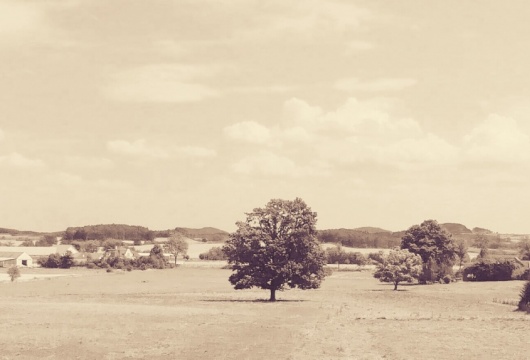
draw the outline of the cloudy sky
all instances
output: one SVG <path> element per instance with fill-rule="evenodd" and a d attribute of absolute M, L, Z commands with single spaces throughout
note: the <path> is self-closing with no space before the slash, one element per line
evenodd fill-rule
<path fill-rule="evenodd" d="M 501 232 L 530 233 L 530 49 L 530 5 L 525 1 L 377 1 L 301 0 L 297 1 L 197 0 L 110 1 L 100 0 L 0 0 L 0 227 L 49 231 L 90 224 L 119 223 L 142 225 L 154 229 L 213 226 L 232 231 L 245 212 L 265 204 L 272 198 L 303 198 L 319 216 L 318 228 L 376 226 L 399 231 L 427 219 L 484 227 Z"/>

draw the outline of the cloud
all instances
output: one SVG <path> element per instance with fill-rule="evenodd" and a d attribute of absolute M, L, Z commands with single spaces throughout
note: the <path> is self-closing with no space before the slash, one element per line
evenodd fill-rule
<path fill-rule="evenodd" d="M 188 158 L 212 158 L 217 156 L 216 150 L 201 147 L 191 146 L 186 146 L 177 149 L 177 152 L 181 155 Z"/>
<path fill-rule="evenodd" d="M 256 16 L 252 16 L 252 22 L 244 22 L 239 25 L 233 37 L 238 40 L 246 40 L 251 41 L 271 39 L 295 35 L 300 39 L 314 40 L 316 36 L 321 36 L 325 33 L 339 33 L 343 34 L 350 31 L 359 29 L 365 23 L 375 17 L 370 10 L 348 2 L 333 2 L 325 0 L 298 0 L 300 1 L 278 2 L 269 4 L 266 10 Z"/>
<path fill-rule="evenodd" d="M 255 122 L 247 123 L 245 127 L 238 125 L 235 129 L 254 129 L 256 134 L 265 134 L 261 137 L 248 135 L 253 131 L 239 131 L 235 133 L 246 139 L 261 139 L 253 142 L 259 145 L 275 144 L 276 153 L 261 149 L 255 154 L 249 154 L 232 166 L 235 172 L 298 176 L 302 174 L 309 176 L 325 173 L 329 174 L 333 169 L 337 170 L 345 166 L 370 164 L 410 170 L 425 169 L 443 164 L 455 164 L 459 157 L 459 149 L 440 137 L 423 130 L 418 122 L 409 118 L 400 118 L 392 115 L 392 101 L 378 99 L 362 100 L 351 98 L 335 109 L 327 112 L 302 100 L 294 98 L 285 102 L 281 121 L 269 128 Z"/>
<path fill-rule="evenodd" d="M 414 79 L 408 78 L 382 78 L 369 81 L 362 81 L 357 78 L 345 78 L 337 81 L 334 86 L 336 89 L 348 92 L 391 92 L 400 91 L 409 87 L 413 86 L 418 82 Z"/>
<path fill-rule="evenodd" d="M 8 155 L 0 156 L 0 164 L 4 164 L 10 166 L 18 168 L 24 168 L 28 169 L 35 168 L 41 168 L 45 167 L 45 163 L 40 159 L 32 159 L 18 153 L 14 152 Z"/>
<path fill-rule="evenodd" d="M 225 127 L 223 131 L 226 136 L 231 139 L 248 143 L 265 144 L 269 143 L 271 139 L 271 131 L 266 127 L 254 121 L 245 121 Z"/>
<path fill-rule="evenodd" d="M 491 114 L 481 123 L 472 130 L 464 139 L 464 150 L 467 161 L 482 162 L 512 163 L 530 160 L 530 138 L 519 126 L 516 120 L 508 117 L 500 116 L 496 114 Z"/>
<path fill-rule="evenodd" d="M 118 72 L 113 77 L 110 85 L 104 89 L 104 94 L 109 98 L 113 100 L 119 101 L 167 103 L 177 103 L 196 102 L 219 95 L 218 91 L 207 85 L 197 82 L 197 80 L 212 76 L 216 71 L 213 67 L 205 67 L 176 64 L 158 64 L 138 67 Z"/>
<path fill-rule="evenodd" d="M 155 158 L 166 158 L 170 155 L 166 151 L 160 148 L 156 147 L 151 147 L 147 145 L 145 139 L 140 139 L 135 141 L 131 142 L 124 140 L 114 140 L 107 142 L 107 149 L 112 152 L 123 155 L 134 156 L 150 157 Z"/>
<path fill-rule="evenodd" d="M 269 151 L 260 151 L 259 153 L 247 156 L 232 165 L 232 168 L 236 173 L 248 175 L 274 176 L 300 177 L 313 175 L 318 176 L 324 176 L 328 175 L 327 167 L 323 164 L 315 163 L 305 166 L 301 166 L 287 156 L 279 155 Z"/>

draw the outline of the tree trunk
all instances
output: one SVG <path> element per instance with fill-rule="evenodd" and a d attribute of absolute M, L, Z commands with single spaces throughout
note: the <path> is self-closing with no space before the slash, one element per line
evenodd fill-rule
<path fill-rule="evenodd" d="M 276 297 L 275 296 L 276 290 L 275 288 L 271 288 L 270 291 L 271 291 L 270 296 L 270 297 L 269 301 L 274 302 L 276 301 Z"/>
<path fill-rule="evenodd" d="M 398 284 L 396 281 L 394 284 L 394 291 L 396 291 L 398 286 Z"/>
<path fill-rule="evenodd" d="M 176 266 L 177 264 L 177 259 L 178 253 L 177 253 L 175 254 L 174 255 L 174 259 L 175 257 L 174 262 Z"/>

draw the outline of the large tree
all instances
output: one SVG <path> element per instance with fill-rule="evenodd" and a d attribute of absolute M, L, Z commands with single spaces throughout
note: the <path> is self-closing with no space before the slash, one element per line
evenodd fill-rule
<path fill-rule="evenodd" d="M 324 276 L 325 255 L 316 236 L 316 227 L 317 216 L 301 199 L 297 198 L 293 201 L 276 199 L 272 200 L 263 208 L 257 208 L 248 214 L 245 221 L 236 223 L 238 229 L 230 237 L 223 249 L 234 272 L 228 279 L 236 289 L 245 289 L 255 287 L 270 290 L 270 301 L 276 301 L 276 291 L 288 288 L 313 289 L 319 287 Z"/>
<path fill-rule="evenodd" d="M 427 278 L 426 280 L 432 281 L 437 280 L 445 275 L 444 273 L 452 264 L 456 255 L 456 250 L 452 235 L 440 227 L 436 220 L 427 220 L 418 225 L 414 225 L 408 229 L 402 238 L 401 248 L 406 249 L 415 254 L 418 254 L 422 259 L 424 266 L 424 274 Z"/>
<path fill-rule="evenodd" d="M 412 253 L 404 249 L 396 249 L 391 251 L 388 255 L 383 258 L 383 262 L 378 264 L 374 277 L 379 279 L 382 282 L 389 282 L 394 284 L 394 290 L 397 290 L 398 284 L 401 282 L 406 282 L 411 283 L 420 276 L 422 269 L 422 260 L 420 256 Z"/>

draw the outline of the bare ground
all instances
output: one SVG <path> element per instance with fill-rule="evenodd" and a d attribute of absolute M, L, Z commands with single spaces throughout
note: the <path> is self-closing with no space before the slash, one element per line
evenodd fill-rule
<path fill-rule="evenodd" d="M 321 289 L 308 291 L 290 290 L 278 294 L 280 301 L 273 303 L 262 301 L 269 296 L 264 290 L 234 291 L 227 280 L 231 271 L 212 268 L 191 268 L 182 267 L 178 269 L 106 273 L 101 270 L 74 269 L 70 270 L 22 270 L 36 274 L 71 275 L 24 282 L 0 283 L 0 359 L 165 359 L 169 358 L 204 359 L 530 359 L 530 316 L 516 311 L 514 305 L 504 305 L 495 299 L 516 301 L 523 282 L 517 281 L 489 283 L 455 283 L 448 285 L 400 286 L 401 291 L 392 291 L 392 285 L 378 283 L 369 272 L 337 272 L 325 280 Z"/>

